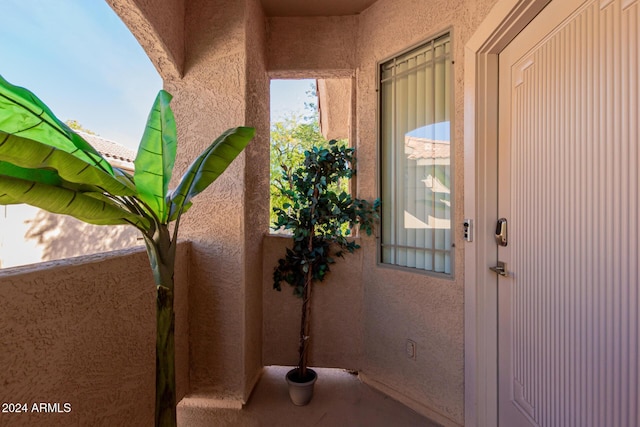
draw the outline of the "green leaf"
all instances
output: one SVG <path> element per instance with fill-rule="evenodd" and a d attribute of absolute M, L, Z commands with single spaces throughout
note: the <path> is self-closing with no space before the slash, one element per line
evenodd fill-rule
<path fill-rule="evenodd" d="M 54 171 L 46 169 L 34 169 L 24 168 L 5 161 L 0 161 L 0 175 L 30 180 L 54 186 L 59 186 L 62 184 L 62 180 L 58 174 Z"/>
<path fill-rule="evenodd" d="M 64 151 L 112 175 L 113 171 L 111 165 L 87 142 L 56 117 L 46 105 L 31 92 L 27 89 L 12 85 L 0 76 L 0 130 L 7 133 L 21 136 Z"/>
<path fill-rule="evenodd" d="M 57 171 L 57 175 L 66 181 L 83 185 L 96 187 L 96 191 L 104 191 L 114 195 L 126 196 L 135 194 L 135 190 L 112 174 L 107 173 L 103 170 L 73 155 L 61 150 L 34 140 L 0 131 L 0 160 L 27 169 L 49 169 L 53 171 Z M 31 179 L 26 176 L 17 176 L 22 178 Z M 36 172 L 41 174 L 44 172 Z"/>
<path fill-rule="evenodd" d="M 119 181 L 126 186 L 130 188 L 137 194 L 137 191 L 135 191 L 135 185 L 133 176 L 127 172 L 117 167 L 113 167 L 114 174 L 117 180 Z"/>
<path fill-rule="evenodd" d="M 228 130 L 216 139 L 190 166 L 177 187 L 170 195 L 171 217 L 194 197 L 205 189 L 222 174 L 229 165 L 246 146 L 253 137 L 255 132 L 255 128 L 243 127 L 236 127 Z"/>
<path fill-rule="evenodd" d="M 158 94 L 148 118 L 146 126 L 135 161 L 135 168 L 134 179 L 139 196 L 154 212 L 159 218 L 161 223 L 166 223 L 169 216 L 167 208 L 166 198 L 175 160 L 177 148 L 177 140 L 175 118 L 169 104 L 173 97 L 162 89 Z"/>
<path fill-rule="evenodd" d="M 0 176 L 0 205 L 4 204 L 25 203 L 46 210 L 50 212 L 69 215 L 91 224 L 104 225 L 131 224 L 142 229 L 148 229 L 149 223 L 145 218 L 134 215 L 125 210 L 115 202 L 107 198 L 100 193 L 90 194 L 28 180 L 6 176 Z"/>
<path fill-rule="evenodd" d="M 170 218 L 169 217 L 169 222 L 177 220 L 177 219 L 181 214 L 185 213 L 192 207 L 193 203 L 191 202 L 187 202 L 184 206 L 182 210 L 182 212 L 176 210 L 175 212 L 172 212 L 172 214 Z"/>

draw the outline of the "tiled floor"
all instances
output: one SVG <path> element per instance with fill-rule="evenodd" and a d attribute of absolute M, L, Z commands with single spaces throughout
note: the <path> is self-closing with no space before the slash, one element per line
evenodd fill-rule
<path fill-rule="evenodd" d="M 313 399 L 308 406 L 296 407 L 290 402 L 284 377 L 289 367 L 266 367 L 266 368 L 247 405 L 242 409 L 223 409 L 201 406 L 181 405 L 178 410 L 178 425 L 192 427 L 214 426 L 219 427 L 233 426 L 246 427 L 402 427 L 436 427 L 439 426 L 403 405 L 361 382 L 358 377 L 342 370 L 316 368 L 319 378 L 315 386 Z"/>

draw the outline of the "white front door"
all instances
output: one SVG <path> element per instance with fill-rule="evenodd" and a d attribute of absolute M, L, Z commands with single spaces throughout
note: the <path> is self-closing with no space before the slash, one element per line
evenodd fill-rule
<path fill-rule="evenodd" d="M 640 197 L 639 111 L 640 7 L 637 0 L 554 0 L 500 53 L 498 216 L 507 219 L 507 246 L 498 246 L 498 259 L 506 263 L 507 276 L 498 276 L 498 283 L 499 425 L 505 427 L 536 426 L 581 427 L 640 427 L 640 300 L 639 283 Z"/>

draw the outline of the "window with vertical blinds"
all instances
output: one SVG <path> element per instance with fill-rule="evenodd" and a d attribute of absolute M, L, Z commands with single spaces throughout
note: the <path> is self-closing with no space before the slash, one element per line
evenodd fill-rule
<path fill-rule="evenodd" d="M 381 178 L 380 187 L 382 203 L 381 259 L 383 263 L 448 274 L 452 272 L 451 230 L 452 174 L 450 137 L 451 133 L 451 80 L 452 72 L 450 35 L 446 34 L 380 65 L 380 118 Z"/>

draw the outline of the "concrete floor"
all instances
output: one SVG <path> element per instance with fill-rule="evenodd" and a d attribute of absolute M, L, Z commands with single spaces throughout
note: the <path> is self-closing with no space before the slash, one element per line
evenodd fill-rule
<path fill-rule="evenodd" d="M 407 407 L 361 382 L 358 377 L 342 370 L 334 369 L 315 368 L 319 378 L 315 385 L 314 396 L 309 405 L 302 407 L 295 406 L 289 401 L 287 385 L 284 378 L 290 367 L 272 366 L 266 368 L 248 403 L 241 409 L 223 409 L 206 404 L 206 398 L 184 399 L 178 407 L 178 425 L 187 427 L 295 427 L 438 427 L 439 425 L 423 417 Z"/>

